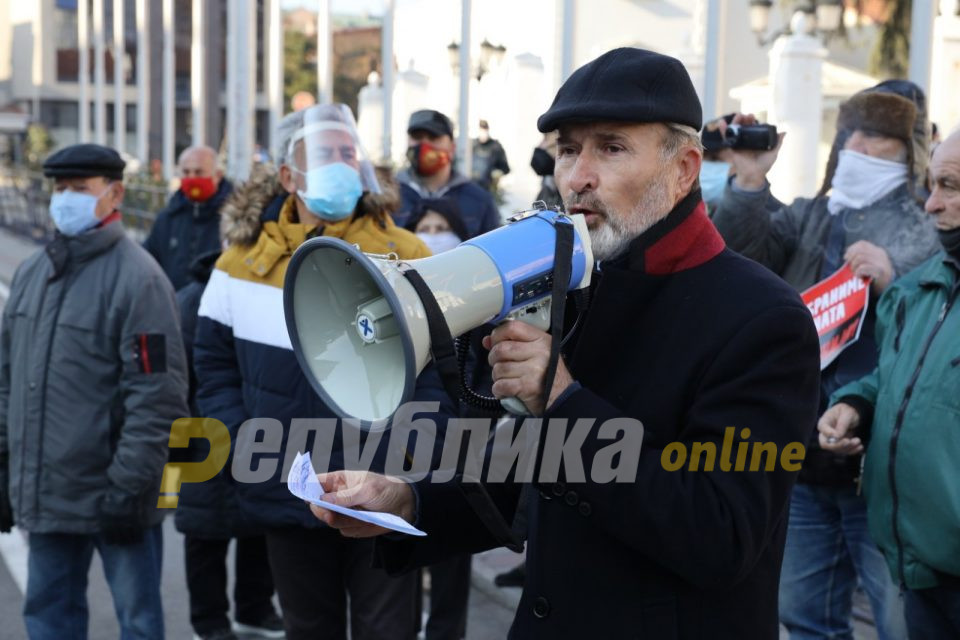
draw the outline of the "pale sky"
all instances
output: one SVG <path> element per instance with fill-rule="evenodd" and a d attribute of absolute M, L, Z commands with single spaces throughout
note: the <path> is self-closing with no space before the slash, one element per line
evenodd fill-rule
<path fill-rule="evenodd" d="M 375 15 L 382 15 L 383 11 L 383 0 L 331 0 L 331 11 L 336 14 Z M 294 9 L 300 7 L 304 7 L 315 9 L 318 3 L 310 0 L 281 0 L 281 5 L 283 9 Z"/>

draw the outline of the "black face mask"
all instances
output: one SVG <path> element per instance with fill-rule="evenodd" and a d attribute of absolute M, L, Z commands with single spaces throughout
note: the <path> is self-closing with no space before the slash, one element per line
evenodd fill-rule
<path fill-rule="evenodd" d="M 960 227 L 948 230 L 938 230 L 939 239 L 945 251 L 955 260 L 960 261 Z"/>
<path fill-rule="evenodd" d="M 530 165 L 537 175 L 542 176 L 553 176 L 555 165 L 555 159 L 544 149 L 540 148 L 536 148 L 533 153 Z"/>

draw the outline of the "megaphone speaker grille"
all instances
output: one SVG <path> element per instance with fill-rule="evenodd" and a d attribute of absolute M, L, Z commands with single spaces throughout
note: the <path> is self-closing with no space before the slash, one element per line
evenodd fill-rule
<path fill-rule="evenodd" d="M 312 386 L 331 410 L 342 417 L 375 422 L 389 418 L 399 405 L 411 398 L 417 374 L 414 349 L 400 303 L 394 291 L 377 267 L 354 246 L 336 238 L 315 238 L 302 245 L 292 258 L 287 271 L 284 289 L 284 308 L 287 326 L 297 359 Z M 358 309 L 369 309 L 373 300 L 375 308 L 383 307 L 383 300 L 389 307 L 396 329 L 384 333 L 383 339 L 372 340 L 365 332 L 372 324 L 364 317 L 358 318 Z"/>

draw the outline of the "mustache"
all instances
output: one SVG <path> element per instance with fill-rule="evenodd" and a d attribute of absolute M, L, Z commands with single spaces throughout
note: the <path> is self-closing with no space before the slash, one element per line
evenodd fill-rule
<path fill-rule="evenodd" d="M 589 209 L 605 218 L 608 218 L 607 208 L 601 199 L 592 193 L 579 193 L 571 191 L 564 200 L 565 207 L 568 211 L 572 206 L 580 206 Z"/>

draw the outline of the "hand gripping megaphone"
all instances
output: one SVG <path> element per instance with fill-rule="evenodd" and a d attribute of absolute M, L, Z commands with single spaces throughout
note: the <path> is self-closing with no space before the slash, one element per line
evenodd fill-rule
<path fill-rule="evenodd" d="M 438 345 L 442 335 L 457 336 L 487 323 L 519 318 L 544 330 L 560 326 L 550 300 L 589 285 L 594 262 L 584 217 L 541 208 L 513 215 L 507 225 L 472 239 L 440 255 L 414 260 L 362 253 L 356 246 L 334 238 L 318 237 L 305 242 L 293 255 L 285 276 L 284 305 L 287 326 L 295 354 L 310 383 L 330 409 L 342 417 L 377 423 L 386 419 L 412 397 L 416 378 L 433 356 L 439 363 Z M 515 413 L 526 413 L 521 402 L 514 398 L 503 400 L 505 408 Z M 555 260 L 559 237 L 566 237 L 565 259 Z M 567 281 L 554 284 L 554 272 L 569 274 Z"/>

